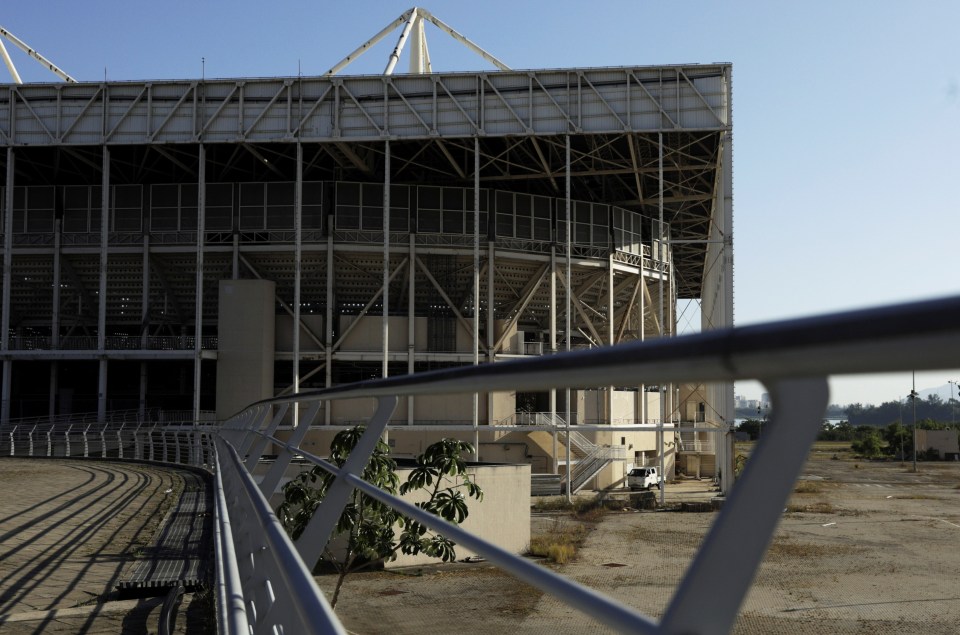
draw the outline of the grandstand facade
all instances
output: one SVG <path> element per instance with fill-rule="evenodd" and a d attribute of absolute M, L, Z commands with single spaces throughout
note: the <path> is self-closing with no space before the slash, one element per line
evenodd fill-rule
<path fill-rule="evenodd" d="M 257 399 L 362 380 L 676 334 L 677 300 L 698 300 L 703 329 L 732 325 L 732 130 L 729 64 L 403 75 L 17 85 L 0 86 L 0 162 L 3 172 L 2 419 L 126 409 L 192 410 L 195 418 L 224 418 Z M 592 442 L 620 450 L 597 484 L 616 483 L 630 464 L 650 463 L 658 452 L 657 424 L 732 424 L 732 385 L 660 385 L 558 393 L 479 393 L 459 399 L 425 397 L 403 401 L 392 419 L 396 449 L 413 452 L 432 427 L 472 429 L 483 460 L 521 460 L 549 473 L 572 462 L 556 449 L 558 423 L 609 425 L 617 430 L 589 432 Z M 662 441 L 675 453 L 697 455 L 697 469 L 713 470 L 709 438 L 680 430 Z M 365 419 L 368 404 L 346 402 L 328 407 L 322 417 L 327 425 L 348 425 Z"/>

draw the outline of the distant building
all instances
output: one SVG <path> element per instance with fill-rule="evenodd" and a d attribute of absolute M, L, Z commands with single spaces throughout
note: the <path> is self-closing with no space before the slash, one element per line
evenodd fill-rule
<path fill-rule="evenodd" d="M 937 450 L 940 459 L 945 459 L 955 457 L 960 455 L 960 441 L 958 441 L 958 432 L 955 430 L 924 430 L 918 429 L 916 432 L 916 444 L 918 453 L 925 453 L 930 449 Z"/>

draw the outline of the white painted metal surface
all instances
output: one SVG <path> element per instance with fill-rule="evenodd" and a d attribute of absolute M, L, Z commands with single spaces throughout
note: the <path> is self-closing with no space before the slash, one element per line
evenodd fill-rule
<path fill-rule="evenodd" d="M 419 139 L 447 136 L 588 133 L 719 130 L 730 129 L 727 65 L 678 66 L 516 71 L 375 77 L 328 77 L 203 81 L 203 99 L 198 99 L 199 81 L 111 83 L 106 91 L 101 84 L 13 85 L 0 89 L 0 141 L 14 145 L 84 145 L 108 143 L 149 143 L 242 142 L 350 140 Z"/>
<path fill-rule="evenodd" d="M 6 66 L 16 84 L 21 84 L 22 81 L 2 41 L 3 37 L 12 43 L 18 48 L 45 67 L 61 79 L 67 82 L 76 82 L 76 80 L 67 74 L 53 63 L 8 30 L 0 26 L 0 54 L 3 58 Z"/>

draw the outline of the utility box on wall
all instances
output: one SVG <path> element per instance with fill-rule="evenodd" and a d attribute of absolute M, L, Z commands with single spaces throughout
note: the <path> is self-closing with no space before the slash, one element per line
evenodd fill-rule
<path fill-rule="evenodd" d="M 226 419 L 252 403 L 273 396 L 275 329 L 275 282 L 263 280 L 222 280 L 219 287 L 219 304 L 218 327 L 219 341 L 217 367 L 216 415 L 218 420 Z"/>

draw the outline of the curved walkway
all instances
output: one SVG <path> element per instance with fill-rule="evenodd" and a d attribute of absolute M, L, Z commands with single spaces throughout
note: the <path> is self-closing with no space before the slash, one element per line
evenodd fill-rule
<path fill-rule="evenodd" d="M 82 633 L 135 633 L 156 630 L 156 616 L 163 598 L 118 601 L 115 589 L 124 569 L 145 551 L 170 507 L 177 501 L 185 481 L 177 470 L 150 465 L 97 461 L 0 458 L 0 575 L 0 632 L 21 634 L 55 631 Z"/>

